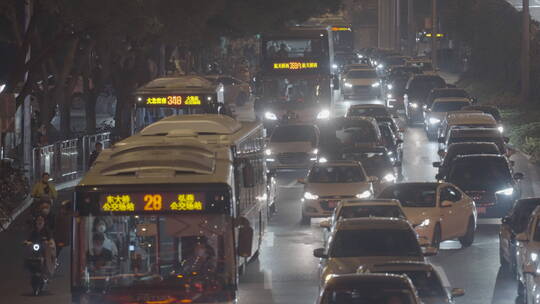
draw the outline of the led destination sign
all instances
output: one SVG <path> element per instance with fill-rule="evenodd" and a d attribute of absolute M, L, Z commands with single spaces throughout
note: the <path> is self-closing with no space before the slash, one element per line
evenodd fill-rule
<path fill-rule="evenodd" d="M 285 62 L 283 63 L 273 63 L 273 69 L 280 70 L 298 70 L 313 69 L 317 69 L 319 66 L 317 62 Z"/>
<path fill-rule="evenodd" d="M 100 211 L 107 212 L 167 212 L 204 212 L 206 209 L 205 193 L 175 193 L 171 192 L 149 193 L 126 193 L 104 194 L 99 197 L 99 205 Z"/>
<path fill-rule="evenodd" d="M 170 95 L 168 96 L 153 96 L 139 97 L 138 101 L 145 105 L 150 106 L 180 107 L 189 106 L 198 106 L 202 105 L 202 101 L 203 97 L 196 95 Z"/>

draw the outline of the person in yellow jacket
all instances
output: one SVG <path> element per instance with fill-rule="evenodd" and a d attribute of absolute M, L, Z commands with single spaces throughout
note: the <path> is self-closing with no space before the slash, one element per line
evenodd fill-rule
<path fill-rule="evenodd" d="M 50 180 L 50 175 L 46 172 L 42 174 L 42 178 L 34 184 L 31 195 L 35 200 L 47 200 L 51 202 L 57 199 L 57 192 L 54 185 Z"/>

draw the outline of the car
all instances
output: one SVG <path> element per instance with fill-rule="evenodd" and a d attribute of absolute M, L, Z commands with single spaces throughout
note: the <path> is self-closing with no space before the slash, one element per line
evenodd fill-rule
<path fill-rule="evenodd" d="M 384 105 L 378 104 L 359 104 L 357 105 L 351 105 L 348 109 L 345 116 L 348 117 L 356 117 L 361 116 L 377 118 L 378 117 L 391 117 L 393 116 Z"/>
<path fill-rule="evenodd" d="M 502 117 L 500 112 L 499 109 L 493 106 L 485 105 L 469 105 L 471 106 L 464 107 L 463 110 L 468 110 L 479 111 L 492 115 L 495 120 L 500 123 L 502 121 Z"/>
<path fill-rule="evenodd" d="M 502 218 L 499 235 L 499 251 L 500 263 L 504 270 L 508 270 L 514 273 L 517 271 L 517 259 L 516 261 L 517 245 L 516 236 L 521 233 L 525 232 L 530 217 L 533 212 L 540 204 L 540 198 L 524 198 L 516 201 L 508 213 Z"/>
<path fill-rule="evenodd" d="M 514 201 L 520 198 L 521 194 L 520 182 L 525 176 L 520 172 L 512 174 L 511 164 L 505 156 L 499 155 L 470 155 L 458 156 L 453 160 L 448 168 L 446 176 L 437 175 L 436 179 L 452 183 L 456 185 L 475 201 L 478 213 L 482 215 L 489 215 L 488 211 L 498 216 L 505 214 L 511 207 Z"/>
<path fill-rule="evenodd" d="M 436 140 L 438 135 L 439 127 L 442 121 L 446 116 L 447 113 L 450 112 L 457 111 L 464 107 L 471 105 L 471 100 L 467 98 L 455 97 L 447 97 L 443 98 L 439 98 L 435 99 L 431 105 L 425 105 L 423 109 L 424 113 L 424 120 L 425 130 L 429 140 Z"/>
<path fill-rule="evenodd" d="M 343 74 L 342 79 L 342 93 L 344 100 L 356 98 L 356 99 L 369 100 L 379 100 L 381 95 L 380 80 L 375 69 L 352 69 Z"/>
<path fill-rule="evenodd" d="M 383 140 L 383 144 L 387 149 L 389 154 L 393 160 L 393 163 L 397 166 L 401 167 L 403 155 L 403 141 L 392 129 L 391 124 L 387 123 L 379 123 L 379 126 Z"/>
<path fill-rule="evenodd" d="M 331 233 L 325 248 L 316 248 L 313 253 L 315 257 L 320 258 L 319 271 L 320 269 L 321 286 L 334 275 L 355 273 L 360 266 L 369 267 L 378 264 L 394 261 L 425 261 L 424 255 L 432 255 L 436 253 L 432 249 L 424 251 L 419 244 L 416 233 L 407 220 L 392 218 L 356 218 L 339 220 Z"/>
<path fill-rule="evenodd" d="M 375 193 L 379 193 L 383 189 L 389 185 L 393 184 L 401 178 L 401 163 L 396 162 L 385 147 L 349 147 L 341 151 L 342 159 L 360 161 L 362 165 L 369 176 L 375 176 L 378 180 L 374 184 Z"/>
<path fill-rule="evenodd" d="M 360 163 L 353 161 L 328 161 L 315 163 L 310 169 L 306 179 L 299 179 L 298 182 L 304 185 L 303 196 L 301 200 L 302 204 L 302 224 L 309 224 L 314 217 L 327 217 L 331 215 L 340 200 L 354 198 L 371 198 L 374 192 L 372 184 L 378 180 L 374 177 L 368 176 Z"/>
<path fill-rule="evenodd" d="M 436 75 L 423 75 L 414 75 L 409 79 L 405 89 L 404 100 L 405 114 L 407 122 L 411 124 L 419 122 L 423 122 L 423 105 L 426 104 L 426 99 L 430 91 L 435 88 L 441 88 L 446 87 L 446 83 L 444 79 Z"/>
<path fill-rule="evenodd" d="M 491 142 L 459 142 L 450 144 L 447 149 L 442 156 L 442 161 L 438 162 L 433 162 L 432 164 L 434 168 L 438 168 L 438 173 L 442 176 L 446 176 L 449 167 L 451 163 L 457 156 L 468 155 L 480 154 L 501 155 L 501 152 L 499 148 L 495 143 Z"/>
<path fill-rule="evenodd" d="M 401 67 L 395 67 L 391 70 L 389 74 L 384 77 L 382 87 L 383 94 L 382 95 L 385 101 L 386 106 L 390 109 L 403 109 L 403 98 L 405 90 L 406 85 L 408 81 L 412 75 L 422 74 L 422 72 L 419 68 L 413 67 L 399 66 Z"/>
<path fill-rule="evenodd" d="M 455 303 L 453 299 L 464 295 L 465 291 L 460 288 L 451 288 L 448 283 L 446 277 L 442 277 L 440 273 L 431 263 L 406 261 L 407 262 L 391 262 L 383 264 L 377 264 L 368 269 L 360 267 L 358 273 L 373 273 L 405 275 L 410 278 L 417 291 L 419 296 L 423 303 L 428 304 L 437 304 L 442 303 L 451 304 Z"/>
<path fill-rule="evenodd" d="M 290 125 L 281 125 L 275 128 L 268 142 L 265 152 L 265 159 L 268 169 L 271 171 L 286 169 L 308 169 L 317 159 L 320 132 L 317 126 L 310 124 L 292 124 Z"/>
<path fill-rule="evenodd" d="M 355 303 L 408 304 L 420 304 L 422 303 L 417 294 L 416 290 L 411 281 L 406 275 L 385 274 L 346 274 L 342 275 L 330 276 L 321 289 L 316 304 L 351 304 Z"/>
<path fill-rule="evenodd" d="M 441 242 L 458 238 L 463 247 L 468 247 L 472 245 L 474 239 L 477 221 L 477 214 L 475 204 L 473 200 L 455 185 L 448 183 L 425 182 L 423 183 L 400 183 L 389 186 L 376 196 L 380 199 L 398 199 L 408 219 L 418 234 L 422 244 L 429 243 L 433 247 L 438 249 Z"/>
<path fill-rule="evenodd" d="M 345 73 L 349 71 L 349 70 L 364 69 L 373 69 L 369 62 L 367 62 L 364 60 L 363 62 L 351 64 L 344 66 L 342 73 Z"/>
<path fill-rule="evenodd" d="M 511 156 L 511 150 L 506 147 L 508 139 L 502 135 L 498 129 L 492 128 L 475 128 L 455 126 L 451 128 L 445 141 L 440 141 L 443 147 L 439 151 L 439 156 L 444 157 L 447 152 L 447 147 L 457 143 L 466 143 L 489 142 L 494 143 L 497 147 L 501 155 Z M 493 154 L 492 152 L 487 154 Z"/>
<path fill-rule="evenodd" d="M 407 61 L 409 58 L 408 57 L 399 55 L 400 56 L 390 56 L 383 59 L 377 66 L 378 69 L 384 74 L 388 74 L 394 67 L 401 66 L 405 65 Z"/>
<path fill-rule="evenodd" d="M 204 77 L 215 83 L 219 83 L 223 85 L 224 89 L 224 97 L 225 103 L 233 103 L 237 106 L 242 106 L 250 101 L 252 91 L 249 83 L 228 75 L 207 75 Z"/>
<path fill-rule="evenodd" d="M 536 207 L 527 220 L 527 225 L 523 232 L 517 234 L 515 238 L 517 246 L 516 251 L 516 258 L 518 285 L 518 300 L 523 300 L 516 303 L 538 303 L 538 299 L 540 298 L 540 291 L 538 288 L 540 281 L 540 266 L 538 261 L 540 254 L 540 207 Z"/>
<path fill-rule="evenodd" d="M 470 97 L 470 96 L 467 91 L 461 88 L 457 88 L 445 87 L 443 88 L 434 88 L 429 94 L 426 99 L 426 106 L 430 107 L 435 99 L 440 98 L 447 98 L 451 97 L 456 98 L 463 98 L 468 99 L 473 103 L 474 103 L 474 99 Z"/>
<path fill-rule="evenodd" d="M 454 112 L 448 112 L 445 119 L 442 122 L 439 128 L 439 135 L 438 133 L 439 142 L 445 142 L 451 128 L 454 127 L 484 128 L 497 128 L 498 125 L 496 120 L 489 114 L 479 112 L 459 111 Z"/>
<path fill-rule="evenodd" d="M 401 218 L 407 220 L 406 216 L 398 200 L 392 199 L 353 199 L 351 200 L 347 200 L 341 201 L 335 209 L 332 216 L 328 220 L 324 220 L 319 223 L 320 227 L 330 229 L 335 227 L 336 223 L 342 219 L 372 217 Z"/>

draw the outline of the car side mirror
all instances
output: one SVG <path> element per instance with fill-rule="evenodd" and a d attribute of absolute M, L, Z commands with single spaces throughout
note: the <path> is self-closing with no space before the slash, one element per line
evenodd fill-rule
<path fill-rule="evenodd" d="M 433 162 L 432 165 L 434 168 L 439 168 L 441 166 L 441 162 Z"/>
<path fill-rule="evenodd" d="M 525 179 L 524 178 L 524 174 L 520 172 L 518 172 L 514 174 L 514 179 L 519 180 Z"/>
<path fill-rule="evenodd" d="M 522 233 L 517 234 L 515 239 L 520 242 L 527 242 L 529 241 L 528 237 L 526 233 L 522 232 Z"/>
<path fill-rule="evenodd" d="M 438 139 L 438 143 L 444 144 L 445 142 L 445 138 L 443 137 L 439 137 Z"/>
<path fill-rule="evenodd" d="M 313 251 L 313 254 L 315 257 L 324 259 L 328 258 L 328 255 L 326 253 L 324 248 L 318 248 Z"/>
<path fill-rule="evenodd" d="M 328 229 L 328 231 L 331 227 L 330 222 L 329 220 L 324 220 L 320 222 L 319 226 L 322 228 Z"/>
<path fill-rule="evenodd" d="M 298 178 L 297 181 L 299 184 L 306 184 L 306 180 L 303 178 Z"/>
<path fill-rule="evenodd" d="M 438 254 L 438 249 L 434 247 L 428 246 L 430 247 L 422 247 L 422 252 L 424 257 L 434 256 Z"/>
<path fill-rule="evenodd" d="M 254 235 L 253 229 L 250 225 L 249 221 L 244 217 L 239 217 L 236 224 L 238 228 L 238 241 L 239 239 L 237 251 L 240 257 L 249 257 L 252 255 L 253 239 L 253 233 Z"/>
<path fill-rule="evenodd" d="M 453 203 L 451 201 L 445 200 L 443 202 L 442 200 L 441 207 L 444 208 L 452 207 Z"/>
<path fill-rule="evenodd" d="M 461 288 L 453 288 L 451 291 L 451 295 L 453 298 L 458 297 L 464 296 L 465 294 L 465 290 Z"/>

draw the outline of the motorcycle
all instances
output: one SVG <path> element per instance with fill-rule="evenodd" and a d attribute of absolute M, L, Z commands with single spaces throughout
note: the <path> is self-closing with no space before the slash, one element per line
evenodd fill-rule
<path fill-rule="evenodd" d="M 27 256 L 25 260 L 26 265 L 31 274 L 31 286 L 33 291 L 33 295 L 39 296 L 45 288 L 49 279 L 54 273 L 56 263 L 56 259 L 54 253 L 54 245 L 48 241 L 44 241 L 40 243 L 36 242 L 27 242 L 24 242 L 28 249 Z"/>

